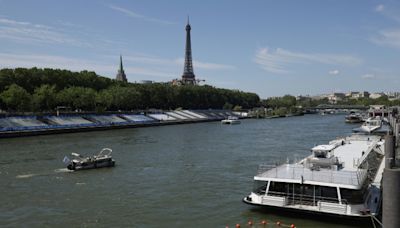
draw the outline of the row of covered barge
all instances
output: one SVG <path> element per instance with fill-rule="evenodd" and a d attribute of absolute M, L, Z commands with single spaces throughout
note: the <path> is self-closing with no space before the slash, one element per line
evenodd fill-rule
<path fill-rule="evenodd" d="M 230 116 L 241 117 L 245 117 L 243 113 L 226 110 L 177 110 L 173 111 L 160 111 L 136 113 L 91 114 L 79 113 L 74 114 L 54 115 L 30 116 L 6 116 L 0 117 L 0 138 L 49 134 L 88 131 L 140 127 L 166 125 L 203 122 L 214 121 L 219 121 L 226 119 Z"/>

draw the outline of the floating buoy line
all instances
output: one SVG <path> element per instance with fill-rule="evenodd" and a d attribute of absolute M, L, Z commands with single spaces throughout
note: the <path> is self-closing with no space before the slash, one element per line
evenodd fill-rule
<path fill-rule="evenodd" d="M 225 228 L 244 228 L 248 227 L 257 228 L 263 228 L 278 227 L 295 228 L 297 227 L 293 224 L 287 224 L 283 223 L 280 221 L 275 221 L 277 222 L 267 220 L 263 220 L 259 222 L 258 223 L 251 220 L 249 220 L 246 224 L 242 224 L 244 225 L 238 223 L 232 226 L 227 225 Z"/>

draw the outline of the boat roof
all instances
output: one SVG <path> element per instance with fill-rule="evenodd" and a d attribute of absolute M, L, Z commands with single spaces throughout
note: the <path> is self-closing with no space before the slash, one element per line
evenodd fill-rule
<path fill-rule="evenodd" d="M 335 170 L 324 168 L 320 168 L 319 170 L 307 168 L 304 163 L 305 159 L 298 163 L 292 164 L 286 164 L 261 172 L 253 178 L 254 180 L 269 181 L 306 184 L 354 189 L 360 189 L 367 176 L 367 169 L 360 169 L 359 166 L 380 140 L 380 136 L 368 135 L 352 135 L 352 136 L 332 141 L 329 145 L 335 145 L 336 147 L 331 150 L 334 156 L 337 157 L 342 165 L 342 169 Z M 319 145 L 324 149 L 328 145 Z M 338 145 L 342 140 L 345 143 Z"/>
<path fill-rule="evenodd" d="M 337 145 L 335 144 L 330 144 L 326 145 L 319 145 L 312 148 L 312 151 L 330 151 L 337 147 Z"/>
<path fill-rule="evenodd" d="M 341 145 L 334 149 L 334 155 L 339 158 L 340 162 L 344 162 L 343 170 L 351 171 L 355 171 L 359 169 L 358 167 L 372 149 L 376 147 L 376 144 L 380 141 L 380 137 L 378 136 L 357 135 L 353 135 L 345 139 L 344 145 Z"/>

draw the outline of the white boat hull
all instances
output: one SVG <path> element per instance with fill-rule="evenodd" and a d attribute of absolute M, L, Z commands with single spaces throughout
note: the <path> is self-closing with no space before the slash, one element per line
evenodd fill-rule
<path fill-rule="evenodd" d="M 370 218 L 374 213 L 369 214 L 367 213 L 361 213 L 360 210 L 364 205 L 349 205 L 336 203 L 322 202 L 316 202 L 316 206 L 306 205 L 285 205 L 285 199 L 278 199 L 279 197 L 275 197 L 271 196 L 265 197 L 260 196 L 254 197 L 258 195 L 252 193 L 243 199 L 243 202 L 252 205 L 267 207 L 281 210 L 290 211 L 296 213 L 301 212 L 299 213 L 318 214 L 323 215 L 340 217 L 361 218 Z"/>
<path fill-rule="evenodd" d="M 221 123 L 224 124 L 229 124 L 233 125 L 236 124 L 240 124 L 241 123 L 240 120 L 222 120 Z"/>

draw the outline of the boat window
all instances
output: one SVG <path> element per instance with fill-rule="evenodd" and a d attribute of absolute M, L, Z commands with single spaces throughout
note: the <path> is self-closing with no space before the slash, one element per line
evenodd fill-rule
<path fill-rule="evenodd" d="M 327 156 L 327 151 L 314 151 L 314 156 L 318 158 L 326 158 Z"/>
<path fill-rule="evenodd" d="M 344 189 L 340 189 L 341 194 L 341 198 L 345 200 L 349 203 L 358 204 L 360 204 L 364 202 L 363 198 L 363 194 L 361 190 Z"/>
<path fill-rule="evenodd" d="M 316 185 L 315 193 L 316 197 L 329 201 L 336 201 L 336 203 L 338 198 L 337 193 L 337 189 L 333 187 L 317 186 Z"/>
<path fill-rule="evenodd" d="M 278 182 L 271 182 L 270 186 L 269 191 L 276 192 L 286 192 L 286 183 Z"/>
<path fill-rule="evenodd" d="M 254 181 L 253 190 L 254 193 L 265 193 L 267 185 L 268 182 L 266 181 Z"/>

